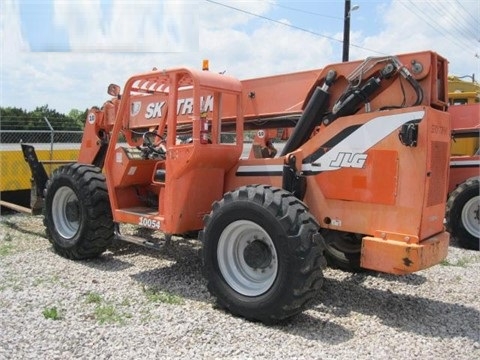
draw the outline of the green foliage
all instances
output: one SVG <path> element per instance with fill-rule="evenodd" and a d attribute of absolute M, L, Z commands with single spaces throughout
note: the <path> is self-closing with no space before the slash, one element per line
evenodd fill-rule
<path fill-rule="evenodd" d="M 101 303 L 102 299 L 100 294 L 93 292 L 91 292 L 87 294 L 86 302 L 90 304 L 91 303 L 93 303 L 97 304 Z"/>
<path fill-rule="evenodd" d="M 119 313 L 116 308 L 113 304 L 105 303 L 101 295 L 95 292 L 90 292 L 86 294 L 86 303 L 91 304 L 95 304 L 95 307 L 93 311 L 93 316 L 100 324 L 109 323 L 117 323 L 122 324 L 125 322 L 125 318 L 131 317 L 131 314 Z M 123 301 L 121 305 L 126 304 Z"/>
<path fill-rule="evenodd" d="M 80 129 L 83 129 L 86 118 L 88 113 L 88 109 L 87 109 L 82 112 L 81 110 L 75 109 L 70 110 L 70 111 L 67 116 L 71 119 L 72 123 Z"/>
<path fill-rule="evenodd" d="M 83 131 L 88 109 L 83 110 L 73 109 L 66 115 L 59 112 L 54 109 L 50 109 L 48 105 L 44 105 L 36 108 L 32 111 L 28 111 L 23 109 L 12 107 L 0 107 L 0 130 L 31 131 L 39 131 L 40 133 L 36 133 L 37 139 L 40 134 L 44 135 L 45 139 L 42 138 L 40 142 L 49 142 L 51 127 L 55 131 Z M 15 137 L 11 134 L 2 134 L 1 143 L 16 143 L 21 140 Z M 31 141 L 26 134 L 22 134 L 22 139 L 25 143 Z M 55 139 L 56 142 L 62 141 L 59 139 Z"/>
<path fill-rule="evenodd" d="M 43 316 L 47 319 L 56 320 L 60 320 L 61 318 L 60 314 L 56 307 L 52 307 L 50 308 L 45 308 L 42 313 L 43 313 Z"/>
<path fill-rule="evenodd" d="M 116 308 L 112 305 L 106 304 L 108 305 L 100 305 L 95 308 L 94 313 L 95 317 L 100 324 L 109 323 L 123 323 L 124 321 L 121 315 L 117 312 Z"/>
<path fill-rule="evenodd" d="M 153 289 L 148 289 L 144 288 L 144 292 L 148 300 L 152 302 L 160 302 L 168 304 L 177 305 L 182 305 L 185 303 L 183 298 L 179 296 L 165 291 L 161 291 Z"/>
<path fill-rule="evenodd" d="M 10 232 L 8 232 L 3 235 L 3 241 L 0 241 L 0 256 L 6 256 L 10 254 L 13 249 L 12 238 L 12 236 Z"/>
<path fill-rule="evenodd" d="M 443 260 L 439 265 L 446 266 L 465 267 L 469 264 L 478 262 L 479 259 L 480 261 L 480 256 L 465 256 L 450 262 L 448 259 Z"/>
<path fill-rule="evenodd" d="M 29 116 L 27 111 L 23 109 L 9 107 L 5 108 L 0 107 L 0 125 L 2 130 L 14 130 L 15 127 L 18 126 L 17 122 L 21 122 L 28 118 Z"/>

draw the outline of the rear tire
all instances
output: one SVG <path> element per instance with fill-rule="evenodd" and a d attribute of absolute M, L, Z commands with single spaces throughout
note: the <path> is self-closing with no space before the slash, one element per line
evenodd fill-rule
<path fill-rule="evenodd" d="M 45 192 L 44 220 L 47 236 L 55 251 L 63 257 L 71 259 L 81 259 L 92 258 L 100 255 L 111 245 L 114 234 L 114 225 L 104 176 L 99 168 L 91 165 L 72 164 L 57 169 L 47 183 Z"/>
<path fill-rule="evenodd" d="M 479 250 L 480 244 L 480 211 L 479 178 L 471 178 L 457 187 L 451 194 L 447 202 L 446 211 L 446 222 L 448 230 L 454 238 L 456 238 L 460 245 L 464 248 L 475 250 Z"/>
<path fill-rule="evenodd" d="M 242 187 L 232 192 L 226 193 L 221 201 L 214 203 L 212 211 L 205 219 L 205 227 L 200 233 L 200 239 L 203 243 L 204 270 L 210 293 L 216 297 L 218 305 L 237 315 L 250 319 L 270 323 L 289 318 L 304 310 L 319 293 L 323 282 L 323 274 L 322 269 L 326 264 L 323 254 L 322 242 L 317 239 L 319 226 L 304 204 L 290 193 L 282 189 L 259 185 Z"/>
<path fill-rule="evenodd" d="M 322 229 L 321 233 L 325 240 L 326 247 L 325 250 L 325 255 L 329 266 L 350 272 L 358 272 L 365 271 L 360 265 L 361 251 L 362 239 L 362 235 L 358 234 L 340 231 L 326 229 Z"/>

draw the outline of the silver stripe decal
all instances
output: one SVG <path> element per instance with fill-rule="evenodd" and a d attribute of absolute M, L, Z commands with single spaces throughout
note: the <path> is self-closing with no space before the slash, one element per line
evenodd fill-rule
<path fill-rule="evenodd" d="M 424 117 L 425 111 L 416 111 L 412 112 L 392 115 L 379 116 L 364 124 L 349 136 L 336 145 L 325 154 L 313 162 L 302 166 L 302 171 L 312 171 L 314 172 L 338 170 L 341 166 L 336 165 L 343 160 L 352 162 L 353 165 L 362 164 L 361 160 L 366 160 L 365 152 L 405 123 L 416 120 L 420 120 Z M 362 167 L 360 166 L 351 166 L 354 167 Z M 364 154 L 364 158 L 360 155 Z"/>
<path fill-rule="evenodd" d="M 424 117 L 425 111 L 422 110 L 408 113 L 380 116 L 373 119 L 363 125 L 331 149 L 325 154 L 310 164 L 303 164 L 302 171 L 317 172 L 336 170 L 344 166 L 338 165 L 343 161 L 349 163 L 351 167 L 361 167 L 366 159 L 366 151 L 404 124 L 411 121 L 420 120 Z M 236 173 L 248 173 L 283 172 L 283 165 L 265 165 L 247 165 L 239 166 Z"/>
<path fill-rule="evenodd" d="M 277 164 L 275 165 L 243 165 L 238 167 L 237 172 L 238 173 L 256 173 L 275 172 L 282 172 L 283 170 L 283 165 L 281 164 Z"/>

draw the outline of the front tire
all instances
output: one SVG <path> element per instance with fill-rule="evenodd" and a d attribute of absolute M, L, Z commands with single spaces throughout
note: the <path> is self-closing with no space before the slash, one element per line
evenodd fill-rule
<path fill-rule="evenodd" d="M 451 194 L 447 202 L 446 211 L 446 222 L 447 228 L 453 237 L 457 239 L 460 245 L 464 248 L 475 250 L 479 250 L 480 244 L 480 211 L 479 178 L 471 178 L 457 187 Z"/>
<path fill-rule="evenodd" d="M 322 269 L 326 264 L 323 254 L 322 241 L 319 240 L 318 225 L 304 204 L 290 193 L 282 189 L 259 185 L 242 187 L 226 194 L 222 200 L 214 204 L 211 213 L 206 217 L 204 230 L 200 232 L 200 239 L 203 243 L 204 270 L 210 293 L 215 296 L 219 305 L 237 315 L 250 319 L 270 323 L 288 318 L 304 310 L 318 294 L 323 283 L 323 274 Z"/>
<path fill-rule="evenodd" d="M 103 253 L 112 243 L 114 234 L 114 225 L 104 176 L 99 168 L 90 165 L 72 164 L 57 169 L 47 183 L 45 192 L 44 222 L 48 239 L 57 253 L 66 258 L 73 259 L 83 259 L 96 257 Z"/>

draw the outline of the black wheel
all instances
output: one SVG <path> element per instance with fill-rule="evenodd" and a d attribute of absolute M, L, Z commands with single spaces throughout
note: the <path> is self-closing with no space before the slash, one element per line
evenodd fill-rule
<path fill-rule="evenodd" d="M 480 242 L 480 206 L 479 183 L 479 178 L 471 178 L 457 187 L 450 195 L 446 207 L 446 220 L 447 228 L 453 237 L 457 239 L 460 245 L 465 248 L 475 250 L 479 250 Z"/>
<path fill-rule="evenodd" d="M 232 192 L 227 193 L 221 201 L 214 203 L 212 212 L 205 218 L 205 227 L 200 233 L 200 239 L 203 243 L 204 269 L 209 291 L 217 298 L 217 303 L 231 312 L 251 320 L 257 320 L 269 323 L 289 318 L 305 309 L 318 294 L 323 283 L 323 274 L 322 269 L 326 264 L 323 254 L 323 248 L 318 229 L 318 225 L 304 204 L 290 193 L 282 189 L 259 185 L 242 187 Z"/>
<path fill-rule="evenodd" d="M 329 266 L 351 272 L 356 272 L 365 271 L 360 266 L 361 248 L 363 235 L 353 233 L 324 229 L 323 228 L 321 232 L 325 240 L 325 255 Z"/>
<path fill-rule="evenodd" d="M 99 168 L 90 165 L 72 164 L 57 169 L 47 183 L 46 187 L 44 213 L 44 222 L 48 239 L 52 244 L 55 251 L 62 256 L 71 259 L 82 259 L 95 257 L 103 253 L 112 242 L 114 233 L 114 226 L 104 176 Z"/>

